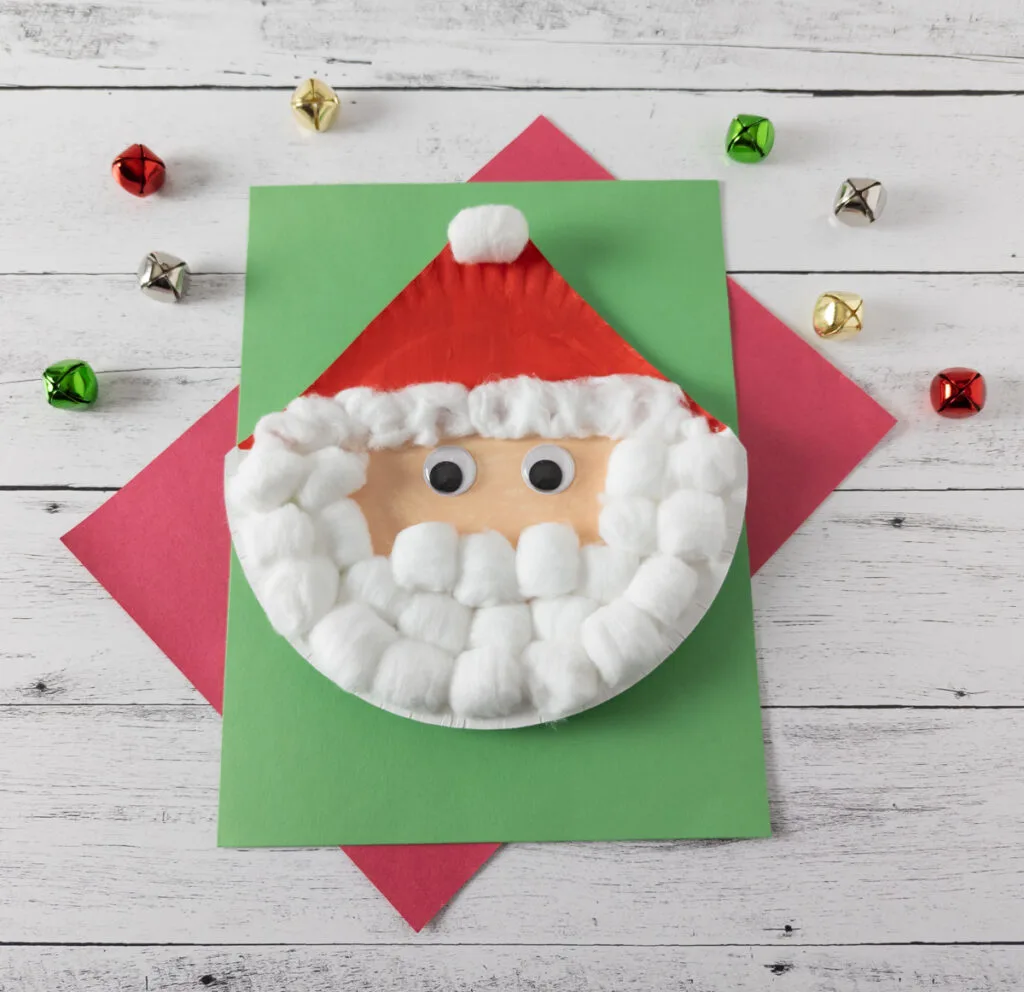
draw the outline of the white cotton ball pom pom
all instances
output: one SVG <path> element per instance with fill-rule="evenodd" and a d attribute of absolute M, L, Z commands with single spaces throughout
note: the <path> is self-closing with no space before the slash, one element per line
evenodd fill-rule
<path fill-rule="evenodd" d="M 596 700 L 603 689 L 599 673 L 580 645 L 538 641 L 530 645 L 523 654 L 522 661 L 526 668 L 529 693 L 534 706 L 545 720 L 557 720 L 583 709 Z"/>
<path fill-rule="evenodd" d="M 412 443 L 426 447 L 436 446 L 441 440 L 462 437 L 473 432 L 468 411 L 468 390 L 463 384 L 448 382 L 413 384 L 403 390 L 403 404 L 406 410 L 406 424 L 411 434 Z"/>
<path fill-rule="evenodd" d="M 610 454 L 608 462 L 605 490 L 608 497 L 623 497 L 638 496 L 657 500 L 663 495 L 666 452 L 666 446 L 659 441 L 636 438 L 626 438 L 615 445 Z"/>
<path fill-rule="evenodd" d="M 529 526 L 521 532 L 516 551 L 516 572 L 519 589 L 524 597 L 552 597 L 569 593 L 576 587 L 579 567 L 579 545 L 577 533 L 567 524 L 546 522 Z"/>
<path fill-rule="evenodd" d="M 654 549 L 656 542 L 657 524 L 656 504 L 651 500 L 641 497 L 617 497 L 608 499 L 599 516 L 598 526 L 599 534 L 608 546 L 639 555 L 646 555 Z"/>
<path fill-rule="evenodd" d="M 636 572 L 640 559 L 638 554 L 618 548 L 613 548 L 603 544 L 585 545 L 580 551 L 580 573 L 577 592 L 583 596 L 603 604 L 623 594 Z"/>
<path fill-rule="evenodd" d="M 672 494 L 661 503 L 658 510 L 658 547 L 664 553 L 687 559 L 699 559 L 717 556 L 724 550 L 726 538 L 726 511 L 723 499 L 708 493 L 692 490 L 682 490 Z"/>
<path fill-rule="evenodd" d="M 365 485 L 367 459 L 366 455 L 345 451 L 336 447 L 327 447 L 314 452 L 308 457 L 311 468 L 308 478 L 298 492 L 296 499 L 300 506 L 309 511 L 313 512 L 360 489 Z"/>
<path fill-rule="evenodd" d="M 334 609 L 316 624 L 309 635 L 310 661 L 325 676 L 344 689 L 357 693 L 366 692 L 371 687 L 378 662 L 385 649 L 398 639 L 395 630 L 368 607 L 360 603 L 349 603 Z"/>
<path fill-rule="evenodd" d="M 345 445 L 353 440 L 353 423 L 345 410 L 331 398 L 318 395 L 304 395 L 295 398 L 288 404 L 287 413 L 291 420 L 291 428 L 300 444 L 308 451 L 327 446 Z"/>
<path fill-rule="evenodd" d="M 474 611 L 470 627 L 468 644 L 473 647 L 495 646 L 506 650 L 515 656 L 521 653 L 534 637 L 534 633 L 530 607 L 521 603 L 483 607 Z"/>
<path fill-rule="evenodd" d="M 303 635 L 335 605 L 338 591 L 339 576 L 336 566 L 326 557 L 315 557 L 302 560 L 288 558 L 272 566 L 259 580 L 260 601 L 274 629 L 285 637 L 292 638 Z"/>
<path fill-rule="evenodd" d="M 741 468 L 744 456 L 743 448 L 738 439 L 730 430 L 712 433 L 706 428 L 706 421 L 699 417 L 699 422 L 705 424 L 705 429 L 694 433 L 686 440 L 669 448 L 668 475 L 673 488 L 697 489 L 718 494 L 725 492 L 735 484 Z"/>
<path fill-rule="evenodd" d="M 531 609 L 534 629 L 538 638 L 544 640 L 579 641 L 581 625 L 584 619 L 596 610 L 599 604 L 595 601 L 581 596 L 564 596 L 560 597 L 535 599 L 531 604 Z"/>
<path fill-rule="evenodd" d="M 257 445 L 243 456 L 236 470 L 227 483 L 227 498 L 231 505 L 241 509 L 267 511 L 278 507 L 290 500 L 304 481 L 309 468 L 306 458 L 285 448 L 265 444 Z"/>
<path fill-rule="evenodd" d="M 455 598 L 465 605 L 473 607 L 488 606 L 521 600 L 517 584 L 515 566 L 515 550 L 504 536 L 492 530 L 462 536 L 459 547 L 459 578 L 454 591 Z"/>
<path fill-rule="evenodd" d="M 384 649 L 373 684 L 373 696 L 391 706 L 407 709 L 412 712 L 423 711 L 436 712 L 444 708 L 447 702 L 453 661 L 451 655 L 432 645 L 412 640 L 399 640 Z"/>
<path fill-rule="evenodd" d="M 587 618 L 582 625 L 582 642 L 584 649 L 609 687 L 614 689 L 632 682 L 647 672 L 666 657 L 671 647 L 670 641 L 654 619 L 628 601 L 621 599 L 600 608 Z"/>
<path fill-rule="evenodd" d="M 344 499 L 324 507 L 315 518 L 318 537 L 321 547 L 330 555 L 340 568 L 346 568 L 359 561 L 373 556 L 372 543 L 367 523 L 358 504 L 350 499 Z"/>
<path fill-rule="evenodd" d="M 495 718 L 509 715 L 519 708 L 524 698 L 524 672 L 517 659 L 507 651 L 491 646 L 472 649 L 464 652 L 456 659 L 452 674 L 450 690 L 450 706 L 455 715 L 472 718 Z"/>
<path fill-rule="evenodd" d="M 437 593 L 418 593 L 412 595 L 398 615 L 398 628 L 406 637 L 431 643 L 454 654 L 463 650 L 466 646 L 472 613 L 470 609 L 458 603 L 448 595 Z"/>
<path fill-rule="evenodd" d="M 247 560 L 261 566 L 286 558 L 304 558 L 313 553 L 315 535 L 313 523 L 309 516 L 293 504 L 289 503 L 267 513 L 254 513 L 242 517 L 238 526 L 240 549 Z"/>
<path fill-rule="evenodd" d="M 391 556 L 392 571 L 398 584 L 406 588 L 437 592 L 448 592 L 454 588 L 458 574 L 459 535 L 451 524 L 440 522 L 423 522 L 404 529 L 397 534 L 394 541 Z"/>
<path fill-rule="evenodd" d="M 520 256 L 529 239 L 529 230 L 525 216 L 517 208 L 506 205 L 483 205 L 462 209 L 451 221 L 448 228 L 448 236 L 453 256 L 457 262 L 467 264 L 493 262 L 510 263 Z"/>
<path fill-rule="evenodd" d="M 693 601 L 699 582 L 698 572 L 678 558 L 668 555 L 653 555 L 643 561 L 625 593 L 625 599 L 666 625 L 673 625 Z"/>
<path fill-rule="evenodd" d="M 389 560 L 381 555 L 356 562 L 346 572 L 342 581 L 343 593 L 347 598 L 367 604 L 385 619 L 393 623 L 409 600 L 409 593 L 397 585 L 394 579 Z"/>

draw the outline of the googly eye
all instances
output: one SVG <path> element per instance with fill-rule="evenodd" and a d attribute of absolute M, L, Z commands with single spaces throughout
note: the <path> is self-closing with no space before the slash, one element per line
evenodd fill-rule
<path fill-rule="evenodd" d="M 575 473 L 574 459 L 567 449 L 552 444 L 542 444 L 530 450 L 523 459 L 522 468 L 522 476 L 525 483 L 532 489 L 543 494 L 557 494 L 566 490 L 573 481 Z"/>
<path fill-rule="evenodd" d="M 426 483 L 436 493 L 447 496 L 457 496 L 465 492 L 474 484 L 476 476 L 476 464 L 471 454 L 464 448 L 453 446 L 442 446 L 431 451 L 425 459 L 423 472 Z"/>

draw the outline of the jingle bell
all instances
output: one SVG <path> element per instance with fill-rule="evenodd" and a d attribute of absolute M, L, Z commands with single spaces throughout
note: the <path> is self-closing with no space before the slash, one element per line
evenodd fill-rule
<path fill-rule="evenodd" d="M 930 389 L 930 397 L 933 408 L 939 415 L 950 418 L 963 418 L 972 416 L 981 411 L 985 405 L 986 395 L 986 384 L 983 376 L 975 370 L 963 367 L 952 367 L 941 371 L 933 378 Z"/>
<path fill-rule="evenodd" d="M 816 332 L 821 338 L 846 338 L 859 333 L 862 329 L 862 320 L 863 300 L 859 295 L 842 292 L 827 292 L 818 297 L 813 311 L 813 325 Z"/>
<path fill-rule="evenodd" d="M 325 131 L 332 125 L 338 113 L 340 102 L 336 93 L 328 84 L 316 78 L 311 78 L 302 82 L 294 91 L 291 100 L 293 114 L 302 126 L 310 130 Z"/>
<path fill-rule="evenodd" d="M 757 115 L 737 115 L 730 124 L 726 138 L 726 151 L 729 157 L 739 162 L 750 163 L 759 162 L 769 154 L 774 144 L 774 126 L 767 118 Z"/>
<path fill-rule="evenodd" d="M 143 144 L 133 144 L 120 153 L 112 162 L 112 172 L 115 179 L 123 189 L 135 196 L 144 197 L 159 190 L 164 184 L 166 173 L 165 164 L 153 151 Z"/>
<path fill-rule="evenodd" d="M 137 272 L 140 289 L 148 296 L 164 302 L 179 302 L 187 292 L 191 274 L 188 265 L 182 260 L 172 255 L 162 252 L 155 251 L 147 254 L 140 264 Z"/>
<path fill-rule="evenodd" d="M 834 198 L 833 213 L 836 219 L 850 226 L 867 226 L 875 222 L 883 212 L 887 199 L 885 189 L 879 181 L 871 178 L 846 178 Z"/>
<path fill-rule="evenodd" d="M 79 359 L 67 359 L 50 365 L 43 371 L 43 380 L 47 402 L 54 407 L 64 409 L 72 409 L 92 405 L 98 397 L 98 383 L 95 373 L 88 363 Z"/>

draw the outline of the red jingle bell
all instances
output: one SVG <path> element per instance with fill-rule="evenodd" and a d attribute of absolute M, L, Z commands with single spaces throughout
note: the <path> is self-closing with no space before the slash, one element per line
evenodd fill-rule
<path fill-rule="evenodd" d="M 952 367 L 939 372 L 932 380 L 930 392 L 931 403 L 936 412 L 942 416 L 952 418 L 962 418 L 972 416 L 980 411 L 984 406 L 986 398 L 986 384 L 983 376 L 975 370 L 963 367 Z"/>
<path fill-rule="evenodd" d="M 165 164 L 153 151 L 143 144 L 133 144 L 116 157 L 112 165 L 112 170 L 114 177 L 122 188 L 135 196 L 144 197 L 159 190 L 164 183 L 166 171 Z"/>

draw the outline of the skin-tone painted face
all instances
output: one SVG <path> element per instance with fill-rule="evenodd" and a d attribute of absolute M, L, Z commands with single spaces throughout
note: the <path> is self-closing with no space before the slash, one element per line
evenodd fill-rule
<path fill-rule="evenodd" d="M 570 523 L 583 545 L 598 541 L 599 496 L 604 490 L 609 455 L 616 442 L 606 437 L 548 440 L 537 438 L 505 440 L 473 436 L 443 443 L 466 450 L 475 464 L 476 476 L 473 485 L 459 495 L 441 495 L 424 480 L 424 464 L 434 449 L 415 447 L 376 451 L 370 453 L 365 486 L 351 496 L 361 507 L 369 526 L 375 554 L 390 555 L 395 536 L 406 527 L 426 521 L 449 522 L 462 533 L 496 530 L 514 544 L 525 527 L 542 522 Z M 523 458 L 540 445 L 555 445 L 571 454 L 574 465 L 574 480 L 561 492 L 538 492 L 523 480 Z"/>

